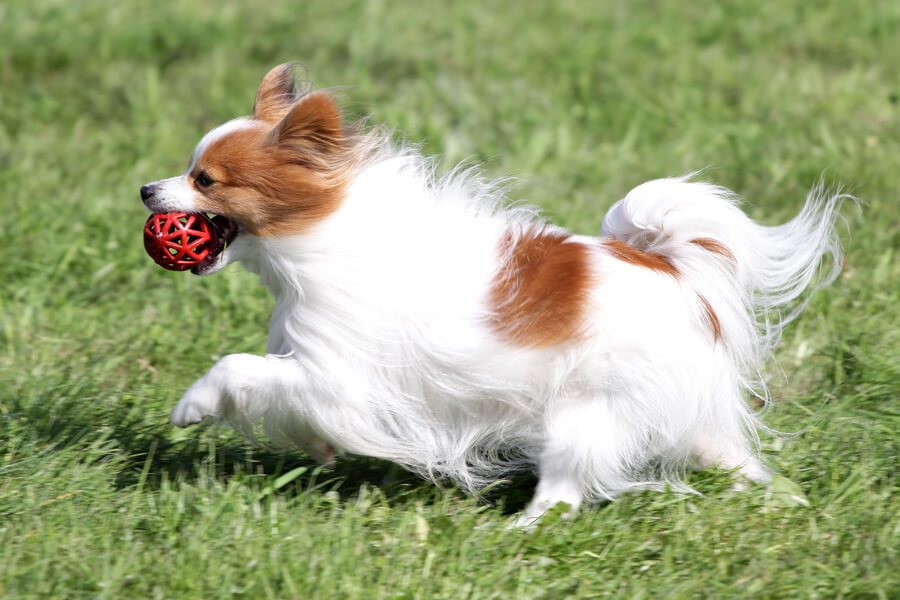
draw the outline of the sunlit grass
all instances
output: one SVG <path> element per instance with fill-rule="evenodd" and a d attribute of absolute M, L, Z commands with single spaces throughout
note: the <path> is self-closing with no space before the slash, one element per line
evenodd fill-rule
<path fill-rule="evenodd" d="M 12 0 L 0 6 L 0 437 L 0 597 L 295 598 L 895 597 L 900 589 L 896 540 L 900 531 L 897 479 L 900 379 L 900 169 L 900 70 L 900 3 L 781 2 L 527 3 L 306 2 L 80 2 Z M 315 86 L 333 88 L 352 115 L 387 124 L 450 166 L 463 159 L 482 162 L 488 175 L 519 177 L 514 196 L 543 206 L 559 223 L 584 233 L 596 232 L 607 206 L 647 178 L 680 174 L 706 167 L 705 177 L 739 191 L 754 217 L 771 224 L 791 217 L 819 176 L 844 183 L 867 204 L 861 214 L 848 210 L 847 266 L 841 279 L 814 299 L 804 317 L 787 329 L 772 382 L 777 401 L 767 420 L 789 436 L 765 440 L 765 452 L 791 492 L 757 488 L 735 495 L 726 473 L 695 473 L 692 482 L 704 495 L 637 494 L 528 533 L 508 530 L 509 515 L 528 499 L 527 477 L 477 499 L 434 487 L 379 461 L 347 456 L 333 470 L 317 467 L 304 456 L 255 450 L 229 430 L 210 426 L 183 432 L 167 425 L 168 412 L 183 390 L 226 352 L 263 352 L 271 298 L 239 267 L 205 279 L 159 270 L 142 251 L 139 185 L 183 170 L 195 141 L 210 127 L 251 109 L 256 84 L 269 67 L 287 60 L 303 61 Z"/>

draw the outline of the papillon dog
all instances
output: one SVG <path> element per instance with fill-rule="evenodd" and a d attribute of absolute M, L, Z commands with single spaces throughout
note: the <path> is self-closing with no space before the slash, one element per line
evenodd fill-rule
<path fill-rule="evenodd" d="M 667 487 L 688 492 L 683 476 L 687 468 L 717 466 L 756 483 L 772 477 L 759 452 L 760 410 L 768 398 L 762 370 L 786 323 L 798 315 L 814 290 L 833 281 L 843 265 L 835 224 L 844 195 L 813 188 L 799 214 L 783 226 L 760 226 L 743 213 L 733 193 L 690 176 L 654 180 L 637 186 L 607 212 L 600 237 L 575 234 L 548 223 L 537 210 L 507 201 L 504 185 L 484 180 L 474 168 L 460 167 L 443 176 L 416 149 L 392 142 L 390 132 L 345 122 L 331 94 L 299 89 L 291 64 L 270 70 L 257 91 L 252 116 L 236 118 L 208 132 L 195 148 L 186 173 L 141 187 L 142 202 L 152 213 L 182 211 L 216 215 L 229 237 L 192 272 L 208 276 L 239 260 L 276 298 L 265 355 L 226 355 L 185 392 L 170 418 L 180 428 L 217 416 L 252 436 L 264 434 L 272 443 L 298 447 L 327 464 L 338 450 L 386 459 L 433 480 L 448 479 L 470 492 L 517 469 L 534 469 L 539 478 L 533 498 L 517 522 L 528 526 L 558 502 L 567 517 L 584 501 L 610 500 L 630 489 Z"/>

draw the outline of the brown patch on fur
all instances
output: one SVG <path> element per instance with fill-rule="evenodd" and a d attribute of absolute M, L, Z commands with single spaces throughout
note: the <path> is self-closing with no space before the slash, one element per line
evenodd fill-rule
<path fill-rule="evenodd" d="M 698 239 L 691 240 L 690 243 L 697 245 L 709 251 L 723 256 L 734 263 L 736 260 L 732 252 L 725 246 L 717 241 L 710 238 L 696 238 Z"/>
<path fill-rule="evenodd" d="M 719 320 L 711 305 L 706 298 L 698 294 L 699 300 L 703 306 L 705 319 L 711 327 L 714 338 L 714 341 L 718 342 L 722 338 L 721 325 Z"/>
<path fill-rule="evenodd" d="M 590 267 L 590 250 L 585 244 L 568 242 L 570 235 L 536 226 L 517 235 L 510 232 L 503 239 L 499 250 L 506 262 L 494 280 L 489 298 L 492 314 L 489 325 L 507 342 L 515 345 L 540 348 L 559 345 L 577 339 L 582 332 L 589 288 L 592 282 Z"/>
<path fill-rule="evenodd" d="M 678 277 L 678 272 L 674 265 L 665 257 L 660 254 L 641 250 L 625 242 L 618 240 L 607 239 L 602 241 L 601 245 L 609 251 L 614 257 L 627 263 L 646 268 L 659 272 L 667 274 L 674 277 Z"/>
<path fill-rule="evenodd" d="M 289 105 L 282 119 L 274 125 L 266 120 L 254 120 L 250 126 L 231 132 L 212 142 L 196 162 L 190 177 L 202 199 L 198 204 L 200 210 L 221 214 L 233 219 L 252 234 L 263 237 L 302 233 L 335 211 L 341 204 L 354 167 L 363 159 L 368 147 L 364 141 L 347 132 L 342 123 L 341 113 L 329 95 L 315 91 Z M 264 93 L 263 98 L 257 97 L 257 109 L 271 114 L 273 101 Z M 213 179 L 214 184 L 204 187 L 196 180 L 202 170 Z M 272 76 L 273 70 L 264 80 L 261 92 Z"/>

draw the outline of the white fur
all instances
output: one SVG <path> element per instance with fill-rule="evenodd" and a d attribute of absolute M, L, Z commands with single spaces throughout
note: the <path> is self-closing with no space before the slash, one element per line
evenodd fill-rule
<path fill-rule="evenodd" d="M 186 392 L 172 414 L 172 422 L 183 427 L 214 414 L 254 435 L 259 424 L 273 442 L 298 445 L 327 461 L 329 444 L 350 452 L 389 459 L 430 478 L 450 478 L 466 489 L 475 489 L 513 469 L 533 465 L 540 476 L 535 498 L 518 522 L 527 525 L 560 500 L 575 510 L 582 500 L 611 499 L 623 491 L 668 483 L 685 490 L 678 476 L 691 459 L 736 470 L 752 480 L 765 481 L 770 476 L 755 454 L 757 419 L 743 399 L 747 391 L 766 397 L 760 371 L 785 321 L 795 315 L 825 253 L 834 257 L 823 281 L 833 279 L 841 265 L 833 224 L 842 198 L 813 191 L 799 217 L 780 227 L 761 227 L 743 215 L 728 191 L 684 178 L 653 181 L 639 186 L 607 213 L 604 234 L 667 257 L 682 275 L 678 278 L 621 261 L 604 250 L 595 237 L 575 236 L 571 241 L 589 246 L 595 278 L 586 339 L 559 347 L 534 349 L 505 344 L 490 327 L 489 289 L 502 261 L 500 250 L 505 232 L 543 225 L 533 210 L 508 207 L 501 189 L 464 170 L 436 179 L 430 164 L 415 153 L 385 147 L 357 173 L 343 206 L 307 235 L 259 239 L 245 232 L 223 252 L 216 270 L 237 259 L 258 275 L 276 298 L 266 356 L 227 355 Z M 721 321 L 722 339 L 715 341 L 698 297 L 703 294 Z M 732 252 L 737 264 L 690 241 L 697 238 L 715 239 Z M 796 303 L 781 316 L 779 308 Z"/>

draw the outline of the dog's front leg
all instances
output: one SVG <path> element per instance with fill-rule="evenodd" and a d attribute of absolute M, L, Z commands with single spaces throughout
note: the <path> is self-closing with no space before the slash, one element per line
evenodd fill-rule
<path fill-rule="evenodd" d="M 207 416 L 222 418 L 236 425 L 250 427 L 273 406 L 284 406 L 299 401 L 305 394 L 305 377 L 297 362 L 291 356 L 273 355 L 259 356 L 247 354 L 233 354 L 220 359 L 208 373 L 193 384 L 186 392 L 172 412 L 171 422 L 180 427 L 186 427 L 200 422 Z M 300 446 L 322 462 L 331 462 L 334 458 L 334 447 L 315 435 L 306 422 L 297 422 L 297 413 L 293 412 L 289 430 L 283 432 L 284 442 Z"/>
<path fill-rule="evenodd" d="M 180 427 L 186 427 L 200 422 L 208 416 L 224 419 L 242 428 L 251 428 L 256 421 L 274 406 L 284 406 L 299 401 L 306 394 L 305 375 L 296 360 L 289 356 L 271 354 L 264 356 L 245 354 L 232 354 L 221 359 L 201 378 L 187 390 L 172 412 L 171 422 Z M 321 462 L 328 463 L 333 462 L 335 455 L 334 447 L 316 435 L 306 422 L 297 421 L 298 414 L 292 410 L 290 426 L 279 432 L 280 442 L 298 446 L 306 450 Z"/>
<path fill-rule="evenodd" d="M 242 408 L 256 396 L 270 397 L 275 393 L 284 391 L 297 376 L 292 365 L 285 363 L 283 358 L 274 356 L 258 356 L 247 354 L 232 354 L 222 358 L 201 378 L 188 389 L 174 409 L 171 416 L 171 422 L 180 427 L 186 427 L 200 422 L 207 416 L 227 418 L 228 413 L 243 413 Z"/>

